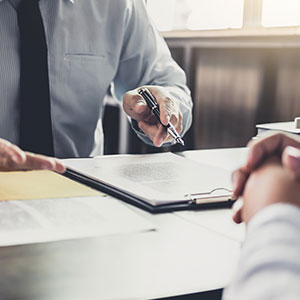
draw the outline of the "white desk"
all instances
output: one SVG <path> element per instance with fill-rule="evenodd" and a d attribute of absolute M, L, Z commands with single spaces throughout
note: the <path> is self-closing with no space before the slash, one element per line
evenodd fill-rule
<path fill-rule="evenodd" d="M 231 210 L 225 209 L 219 209 L 221 210 L 198 211 L 187 211 L 176 213 L 182 218 L 218 233 L 230 239 L 241 242 L 244 238 L 245 232 L 244 224 L 238 225 L 231 221 L 232 214 Z M 248 152 L 248 148 L 236 148 L 232 149 L 221 149 L 188 151 L 184 152 L 183 156 L 203 164 L 209 164 L 213 166 L 221 167 L 232 172 L 242 165 L 246 160 Z"/>
<path fill-rule="evenodd" d="M 228 218 L 229 210 L 167 213 L 168 214 L 153 215 L 134 207 L 130 207 L 135 211 L 152 222 L 157 226 L 158 231 L 135 234 L 67 241 L 44 244 L 0 248 L 0 299 L 61 300 L 94 299 L 151 299 L 212 290 L 222 288 L 230 282 L 237 264 L 240 248 L 240 231 L 224 234 L 224 220 Z M 206 163 L 218 161 L 220 165 L 230 168 L 240 162 L 237 158 L 242 159 L 246 153 L 244 149 L 232 150 L 195 151 L 183 155 L 199 160 L 204 159 Z M 188 212 L 193 215 L 192 223 L 189 219 Z M 234 225 L 228 220 L 228 228 Z M 215 225 L 221 220 L 221 226 Z"/>

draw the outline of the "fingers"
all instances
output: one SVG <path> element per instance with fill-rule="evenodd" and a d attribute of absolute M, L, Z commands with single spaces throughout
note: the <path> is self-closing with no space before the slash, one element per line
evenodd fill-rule
<path fill-rule="evenodd" d="M 157 120 L 155 116 L 151 114 L 150 110 L 146 104 L 143 98 L 138 93 L 138 89 L 133 91 L 127 92 L 124 97 L 123 106 L 124 110 L 129 116 L 137 121 L 139 126 L 144 133 L 148 135 L 153 142 L 155 146 L 159 147 L 163 144 L 172 140 L 172 138 L 168 135 L 167 131 L 164 127 L 159 124 L 161 123 L 166 127 L 170 122 L 174 127 L 178 133 L 182 133 L 182 115 L 179 108 L 179 104 L 175 100 L 171 99 L 170 95 L 165 89 L 161 87 L 151 86 L 146 87 L 149 90 L 156 100 L 159 106 L 160 110 L 160 122 Z"/>
<path fill-rule="evenodd" d="M 24 152 L 18 147 L 12 144 L 10 144 L 9 148 L 8 146 L 9 151 L 10 152 L 8 152 L 13 162 L 18 163 L 23 163 L 25 160 L 26 156 Z"/>
<path fill-rule="evenodd" d="M 63 164 L 57 160 L 57 159 L 31 153 L 25 153 L 25 159 L 22 163 L 18 163 L 6 160 L 5 164 L 2 163 L 1 166 L 0 170 L 3 171 L 16 171 L 37 170 L 47 170 L 54 171 L 59 173 L 63 173 L 65 172 L 65 168 Z M 3 162 L 3 160 L 0 160 L 1 161 Z"/>
<path fill-rule="evenodd" d="M 26 170 L 41 170 L 41 169 L 45 170 L 49 170 L 61 173 L 65 172 L 65 168 L 63 164 L 56 159 L 51 157 L 47 157 L 42 155 L 35 154 L 27 152 L 26 155 L 26 160 L 22 167 Z"/>
<path fill-rule="evenodd" d="M 155 135 L 153 139 L 153 142 L 155 146 L 159 147 L 164 143 L 171 140 L 166 129 L 161 125 L 159 125 L 158 129 L 155 133 Z"/>
<path fill-rule="evenodd" d="M 155 97 L 159 105 L 160 109 L 160 120 L 163 125 L 167 126 L 169 122 L 171 119 L 172 118 L 173 123 L 171 124 L 176 125 L 177 121 L 177 115 L 178 109 L 176 109 L 174 102 L 166 95 L 157 92 L 153 94 L 155 94 Z"/>
<path fill-rule="evenodd" d="M 233 184 L 233 194 L 235 198 L 240 197 L 243 193 L 249 177 L 252 172 L 261 166 L 262 163 L 271 157 L 281 159 L 283 166 L 291 171 L 300 179 L 300 139 L 292 135 L 284 133 L 272 133 L 266 135 L 259 139 L 251 142 L 247 145 L 250 147 L 247 161 L 244 166 L 235 171 L 232 176 Z M 235 209 L 233 217 L 234 221 L 238 223 L 242 221 L 241 209 Z"/>
<path fill-rule="evenodd" d="M 62 163 L 58 160 L 54 158 L 48 157 L 27 152 L 25 152 L 18 147 L 5 140 L 0 139 L 0 171 L 6 171 L 29 170 L 35 170 L 44 169 L 51 170 L 56 172 L 61 173 L 65 172 L 65 168 Z"/>
<path fill-rule="evenodd" d="M 232 208 L 233 210 L 233 214 L 232 218 L 235 223 L 239 224 L 243 222 L 242 215 L 243 201 L 240 199 L 238 199 L 234 204 Z"/>
<path fill-rule="evenodd" d="M 242 195 L 245 184 L 249 176 L 249 173 L 243 168 L 241 168 L 237 170 L 232 174 L 233 190 L 233 195 L 234 199 L 236 199 L 240 196 Z"/>
<path fill-rule="evenodd" d="M 150 88 L 151 93 L 154 95 L 160 108 L 160 120 L 163 125 L 167 126 L 170 121 L 177 130 L 178 123 L 181 122 L 182 118 L 179 107 L 178 103 L 173 99 L 172 99 L 170 95 L 162 90 L 157 88 Z"/>
<path fill-rule="evenodd" d="M 285 168 L 293 172 L 296 176 L 296 177 L 300 179 L 300 149 L 290 146 L 289 146 L 284 149 L 282 157 L 282 163 Z"/>
<path fill-rule="evenodd" d="M 297 174 L 299 174 L 299 160 L 295 151 L 287 149 L 285 155 L 284 152 L 286 147 L 290 145 L 291 146 L 300 148 L 300 139 L 292 135 L 287 134 L 283 133 L 270 133 L 272 134 L 267 134 L 256 140 L 252 141 L 247 145 L 250 147 L 248 157 L 246 162 L 244 166 L 234 173 L 233 177 L 234 183 L 233 181 L 234 190 L 233 192 L 235 197 L 239 197 L 243 192 L 244 187 L 250 173 L 260 166 L 265 159 L 272 156 L 276 155 L 280 157 L 282 156 L 282 161 L 284 165 L 293 171 Z"/>
<path fill-rule="evenodd" d="M 168 134 L 165 128 L 160 124 L 151 125 L 145 122 L 142 121 L 138 123 L 139 126 L 144 133 L 148 135 L 148 136 L 153 142 L 153 143 L 156 147 L 160 147 L 167 139 L 168 138 Z"/>
<path fill-rule="evenodd" d="M 300 147 L 300 139 L 298 139 L 294 136 L 282 133 L 272 133 L 266 135 L 258 140 L 252 141 L 248 144 L 250 148 L 247 161 L 245 167 L 250 172 L 259 166 L 262 161 L 266 158 L 273 155 L 277 155 L 281 156 L 283 151 L 287 146 Z"/>
<path fill-rule="evenodd" d="M 156 135 L 153 140 L 153 141 L 156 146 L 156 140 L 158 145 L 159 143 L 160 145 L 160 146 L 165 143 L 168 142 L 172 141 L 173 138 L 169 135 L 166 129 L 162 126 L 161 125 L 159 129 L 156 134 Z M 171 118 L 171 120 L 169 121 L 174 127 L 179 134 L 182 132 L 182 115 L 183 114 L 179 113 L 178 118 L 173 115 Z M 168 116 L 167 121 L 169 118 Z"/>
<path fill-rule="evenodd" d="M 55 159 L 55 166 L 53 170 L 54 171 L 58 173 L 62 173 L 61 174 L 65 172 L 66 172 L 66 167 L 57 159 Z"/>
<path fill-rule="evenodd" d="M 26 158 L 26 156 L 24 152 L 18 147 L 5 140 L 1 139 L 0 140 L 0 170 L 4 170 L 12 168 L 14 165 L 19 164 L 23 164 Z"/>
<path fill-rule="evenodd" d="M 153 141 L 153 144 L 157 147 L 159 147 L 163 144 L 172 141 L 172 137 L 168 134 L 167 130 L 160 124 L 151 125 L 145 122 L 141 121 L 138 124 L 140 129 L 146 134 L 150 137 L 149 138 Z M 182 130 L 182 117 L 181 112 L 179 116 L 179 121 L 173 121 L 173 117 L 171 121 L 172 124 L 177 123 L 177 124 L 175 128 L 179 134 Z"/>
<path fill-rule="evenodd" d="M 261 166 L 251 173 L 247 181 L 243 194 L 243 206 L 241 215 L 244 222 L 248 223 L 256 213 L 268 206 L 277 203 L 288 203 L 298 205 L 300 205 L 299 197 L 300 191 L 300 187 L 299 182 L 296 181 L 291 173 L 287 169 L 282 167 L 281 159 L 277 156 L 273 156 L 266 160 Z"/>

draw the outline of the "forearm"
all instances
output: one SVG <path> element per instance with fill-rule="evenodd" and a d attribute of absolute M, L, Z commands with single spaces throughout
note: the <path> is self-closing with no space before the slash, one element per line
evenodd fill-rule
<path fill-rule="evenodd" d="M 124 23 L 125 32 L 124 35 L 124 46 L 121 53 L 118 70 L 114 79 L 114 94 L 116 98 L 122 101 L 124 94 L 143 86 L 150 86 L 163 87 L 166 94 L 175 102 L 177 102 L 181 113 L 183 117 L 182 125 L 183 129 L 182 133 L 186 132 L 190 126 L 192 117 L 192 102 L 189 90 L 186 85 L 186 77 L 183 71 L 172 58 L 169 50 L 164 40 L 159 34 L 149 18 L 143 1 L 137 0 L 131 1 L 131 7 L 128 11 L 127 17 Z M 137 130 L 138 128 L 133 127 L 139 137 L 146 143 L 153 145 L 152 141 L 144 134 Z"/>
<path fill-rule="evenodd" d="M 243 246 L 241 254 L 239 268 L 231 286 L 225 290 L 223 300 L 236 299 L 250 300 L 279 299 L 299 299 L 300 289 L 300 208 L 289 204 L 275 204 L 267 207 L 255 215 L 248 224 L 246 240 Z"/>

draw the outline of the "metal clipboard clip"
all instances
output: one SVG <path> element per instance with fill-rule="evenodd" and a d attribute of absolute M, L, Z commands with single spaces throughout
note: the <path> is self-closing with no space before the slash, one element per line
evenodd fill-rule
<path fill-rule="evenodd" d="M 216 188 L 212 190 L 212 191 L 204 193 L 198 193 L 186 194 L 185 197 L 191 203 L 198 204 L 202 204 L 216 202 L 220 202 L 233 201 L 233 193 L 231 190 L 224 188 Z"/>

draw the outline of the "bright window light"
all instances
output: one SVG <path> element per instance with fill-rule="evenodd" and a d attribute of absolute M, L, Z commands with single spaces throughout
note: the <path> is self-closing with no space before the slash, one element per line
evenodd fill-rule
<path fill-rule="evenodd" d="M 300 0 L 263 0 L 262 23 L 263 27 L 274 27 L 295 26 L 300 26 Z"/>
<path fill-rule="evenodd" d="M 148 0 L 147 3 L 148 11 L 154 22 L 160 31 L 169 31 L 173 29 L 174 23 L 175 12 L 176 4 L 176 0 Z"/>
<path fill-rule="evenodd" d="M 225 29 L 232 28 L 241 28 L 243 23 L 243 0 L 147 0 L 149 13 L 160 31 L 180 30 L 185 30 L 183 29 L 194 30 Z"/>

